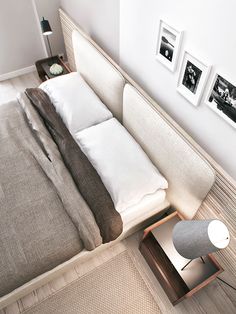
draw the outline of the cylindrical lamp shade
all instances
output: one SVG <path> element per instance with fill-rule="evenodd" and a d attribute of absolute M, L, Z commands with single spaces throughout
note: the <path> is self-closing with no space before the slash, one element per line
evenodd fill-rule
<path fill-rule="evenodd" d="M 47 36 L 52 34 L 52 30 L 50 26 L 49 21 L 44 19 L 44 16 L 43 19 L 41 22 L 41 26 L 43 35 L 46 36 Z"/>
<path fill-rule="evenodd" d="M 194 259 L 199 257 L 204 256 L 210 253 L 215 252 L 228 246 L 230 239 L 229 231 L 228 230 L 224 223 L 218 220 L 193 220 L 191 221 L 181 221 L 176 224 L 173 230 L 173 243 L 175 247 L 179 254 L 188 259 Z"/>

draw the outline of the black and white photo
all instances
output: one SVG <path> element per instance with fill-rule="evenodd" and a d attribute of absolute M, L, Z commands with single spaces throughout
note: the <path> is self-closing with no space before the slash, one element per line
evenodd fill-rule
<path fill-rule="evenodd" d="M 197 94 L 196 93 L 201 76 L 202 72 L 199 68 L 189 61 L 187 61 L 187 62 L 182 83 L 186 88 L 188 88 L 193 94 Z"/>
<path fill-rule="evenodd" d="M 189 53 L 185 51 L 181 67 L 179 76 L 177 89 L 179 93 L 183 96 L 191 103 L 195 106 L 198 105 L 209 73 L 210 67 L 200 61 Z"/>
<path fill-rule="evenodd" d="M 236 128 L 236 86 L 231 83 L 222 76 L 218 74 L 216 74 L 214 78 L 213 83 L 211 87 L 210 92 L 207 97 L 207 102 L 209 106 L 223 118 Z"/>
<path fill-rule="evenodd" d="M 163 27 L 163 32 L 162 32 L 160 48 L 159 53 L 163 56 L 168 60 L 171 62 L 173 58 L 173 54 L 175 46 L 176 36 L 169 31 L 168 29 L 164 28 Z"/>
<path fill-rule="evenodd" d="M 157 46 L 156 57 L 157 59 L 172 71 L 176 70 L 175 69 L 181 41 L 182 34 L 183 33 L 176 30 L 164 22 L 160 21 L 159 33 Z"/>

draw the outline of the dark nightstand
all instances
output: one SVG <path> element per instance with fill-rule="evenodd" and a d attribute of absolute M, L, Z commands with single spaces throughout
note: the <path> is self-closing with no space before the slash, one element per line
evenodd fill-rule
<path fill-rule="evenodd" d="M 177 252 L 173 244 L 172 237 L 172 231 L 176 223 L 182 219 L 182 217 L 178 212 L 174 212 L 165 218 L 159 221 L 146 229 L 145 229 L 143 238 L 140 244 L 140 250 L 156 277 L 159 281 L 173 305 L 175 305 L 184 299 L 191 296 L 216 278 L 223 270 L 214 257 L 210 254 L 205 257 L 204 258 L 205 263 L 202 262 L 200 258 L 195 260 L 182 271 L 180 270 L 188 261 Z"/>
<path fill-rule="evenodd" d="M 54 78 L 61 75 L 67 74 L 71 72 L 70 68 L 58 57 L 60 56 L 53 56 L 53 57 L 42 59 L 43 60 L 38 60 L 35 64 L 37 71 L 39 76 L 42 81 L 45 81 L 49 79 Z M 54 75 L 50 73 L 49 68 L 50 70 L 50 66 L 54 63 L 56 63 L 62 66 L 63 67 L 63 71 L 62 73 L 58 75 Z"/>

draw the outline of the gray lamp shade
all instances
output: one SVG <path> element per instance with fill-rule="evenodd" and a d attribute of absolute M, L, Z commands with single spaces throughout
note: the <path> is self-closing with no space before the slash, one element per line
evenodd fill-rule
<path fill-rule="evenodd" d="M 175 247 L 179 254 L 188 259 L 194 259 L 199 257 L 204 256 L 210 253 L 215 252 L 228 246 L 230 239 L 229 232 L 227 228 L 224 223 L 218 220 L 193 220 L 191 221 L 181 221 L 176 224 L 173 230 L 173 243 Z"/>

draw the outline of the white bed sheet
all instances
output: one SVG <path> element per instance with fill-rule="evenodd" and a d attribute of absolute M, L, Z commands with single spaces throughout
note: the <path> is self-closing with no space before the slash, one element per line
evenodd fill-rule
<path fill-rule="evenodd" d="M 166 194 L 165 190 L 158 190 L 158 191 L 152 194 L 146 195 L 139 203 L 124 210 L 120 213 L 123 223 L 123 227 L 124 231 L 128 230 L 131 226 L 141 222 L 145 220 L 154 215 L 169 205 L 168 201 L 166 199 Z"/>

